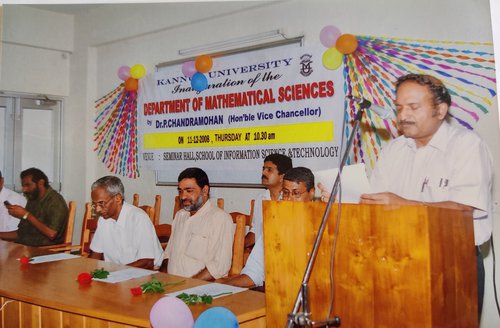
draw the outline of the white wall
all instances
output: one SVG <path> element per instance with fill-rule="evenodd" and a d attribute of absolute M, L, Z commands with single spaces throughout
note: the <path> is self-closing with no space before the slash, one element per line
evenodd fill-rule
<path fill-rule="evenodd" d="M 50 13 L 21 6 L 4 8 L 4 30 L 15 31 L 18 39 L 38 45 L 41 39 L 44 46 L 72 50 L 69 62 L 69 75 L 64 67 L 55 69 L 51 60 L 39 57 L 37 48 L 17 50 L 16 55 L 3 56 L 1 89 L 8 87 L 27 92 L 40 93 L 47 89 L 54 90 L 46 93 L 66 96 L 63 194 L 81 204 L 89 200 L 89 186 L 96 178 L 109 173 L 93 152 L 94 100 L 114 89 L 121 81 L 115 76 L 119 66 L 141 63 L 151 72 L 158 62 L 180 59 L 176 50 L 280 28 L 290 37 L 304 35 L 307 45 L 319 43 L 319 32 L 324 25 L 334 24 L 344 32 L 356 34 L 423 39 L 488 42 L 492 40 L 488 0 L 386 0 L 380 1 L 358 0 L 333 0 L 315 1 L 297 0 L 268 2 L 218 2 L 99 6 L 76 15 L 73 23 L 67 15 Z M 152 203 L 156 193 L 162 194 L 162 221 L 170 221 L 173 201 L 176 192 L 174 187 L 156 187 L 154 173 L 143 170 L 139 179 L 123 178 L 129 201 L 134 192 L 139 192 L 143 203 Z M 212 196 L 225 198 L 226 210 L 248 212 L 250 198 L 258 191 L 249 189 L 214 188 Z M 491 147 L 496 164 L 500 160 L 498 108 L 481 119 L 478 130 Z M 490 254 L 486 260 L 487 272 L 486 301 L 481 327 L 499 327 L 500 321 L 495 311 L 491 282 L 492 262 Z M 28 81 L 22 81 L 19 73 L 47 63 L 50 80 L 44 72 L 31 75 Z M 68 41 L 66 35 L 56 34 L 62 29 L 74 29 L 74 38 Z M 500 166 L 496 165 L 495 185 L 499 186 Z M 49 31 L 38 37 L 28 37 L 41 30 Z M 500 231 L 495 229 L 495 238 L 500 241 Z M 494 198 L 498 202 L 500 197 L 496 187 Z M 5 69 L 12 64 L 17 70 Z M 498 207 L 493 215 L 498 216 Z M 16 59 L 19 54 L 22 61 Z"/>

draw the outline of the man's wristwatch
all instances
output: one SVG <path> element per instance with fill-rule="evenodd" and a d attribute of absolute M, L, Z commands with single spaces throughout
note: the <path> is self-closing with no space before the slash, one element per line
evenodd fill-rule
<path fill-rule="evenodd" d="M 23 215 L 22 219 L 27 220 L 28 217 L 30 213 L 28 212 L 27 212 Z"/>

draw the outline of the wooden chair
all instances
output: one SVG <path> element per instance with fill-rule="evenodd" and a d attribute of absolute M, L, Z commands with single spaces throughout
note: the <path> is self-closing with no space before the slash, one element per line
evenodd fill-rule
<path fill-rule="evenodd" d="M 43 246 L 37 248 L 44 249 L 59 252 L 68 252 L 71 250 L 72 242 L 72 238 L 74 227 L 75 216 L 76 210 L 76 201 L 68 201 L 68 217 L 67 224 L 65 229 L 64 238 L 63 242 L 59 244 Z"/>
<path fill-rule="evenodd" d="M 148 214 L 154 226 L 159 225 L 160 220 L 161 208 L 161 195 L 157 195 L 155 196 L 155 200 L 154 207 L 147 205 L 139 205 L 139 194 L 135 193 L 133 196 L 133 205 L 139 207 L 145 211 Z"/>
<path fill-rule="evenodd" d="M 248 228 L 248 231 L 245 232 L 245 234 L 249 231 L 252 226 L 252 224 L 254 213 L 254 209 L 255 201 L 253 198 L 251 201 L 251 205 L 249 217 L 247 220 L 246 224 Z M 251 247 L 248 247 L 244 248 L 243 259 L 245 264 L 253 248 L 253 244 Z"/>
<path fill-rule="evenodd" d="M 249 215 L 238 212 L 231 212 L 230 214 L 232 218 L 235 225 L 235 228 L 233 244 L 232 261 L 230 270 L 227 276 L 232 276 L 240 274 L 244 265 L 246 261 L 244 254 L 244 240 L 246 232 L 246 226 L 250 226 L 251 222 L 251 216 Z"/>
<path fill-rule="evenodd" d="M 88 256 L 90 253 L 90 243 L 95 232 L 97 228 L 98 219 L 92 217 L 92 207 L 90 202 L 85 203 L 85 211 L 84 218 L 82 224 L 82 230 L 81 234 L 80 245 L 78 248 L 80 255 L 84 256 Z"/>

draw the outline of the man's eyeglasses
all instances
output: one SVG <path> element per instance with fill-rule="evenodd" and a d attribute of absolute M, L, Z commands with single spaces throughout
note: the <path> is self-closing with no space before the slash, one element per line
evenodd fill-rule
<path fill-rule="evenodd" d="M 106 207 L 107 207 L 110 202 L 114 197 L 112 197 L 105 201 L 93 202 L 91 204 L 92 209 L 94 210 L 98 207 L 100 207 L 102 209 Z"/>
<path fill-rule="evenodd" d="M 303 194 L 307 192 L 307 190 L 301 192 L 301 191 L 295 189 L 291 191 L 287 190 L 282 190 L 282 198 L 285 199 L 292 198 L 296 199 L 300 198 Z"/>

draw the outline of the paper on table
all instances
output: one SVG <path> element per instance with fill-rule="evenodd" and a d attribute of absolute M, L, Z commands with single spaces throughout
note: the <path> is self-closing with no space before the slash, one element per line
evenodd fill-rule
<path fill-rule="evenodd" d="M 157 273 L 157 271 L 149 270 L 138 268 L 129 268 L 125 269 L 119 270 L 110 273 L 106 279 L 93 278 L 93 280 L 105 282 L 110 283 L 116 283 L 124 281 L 135 278 L 138 278 Z"/>
<path fill-rule="evenodd" d="M 36 264 L 48 262 L 63 260 L 71 259 L 80 257 L 81 256 L 64 253 L 55 253 L 57 254 L 53 254 L 40 256 L 33 257 L 29 263 L 32 264 Z"/>
<path fill-rule="evenodd" d="M 237 293 L 247 290 L 247 288 L 236 287 L 234 286 L 217 283 L 211 283 L 175 292 L 166 294 L 170 296 L 175 296 L 179 295 L 183 293 L 189 294 L 204 295 L 209 295 L 215 298 Z"/>
<path fill-rule="evenodd" d="M 368 193 L 370 190 L 369 182 L 366 174 L 364 162 L 359 164 L 347 165 L 343 167 L 341 178 L 342 195 L 341 203 L 359 203 L 360 195 L 364 193 Z M 323 170 L 314 172 L 316 184 L 320 182 L 331 192 L 338 173 L 338 168 L 332 168 L 334 169 Z"/>

